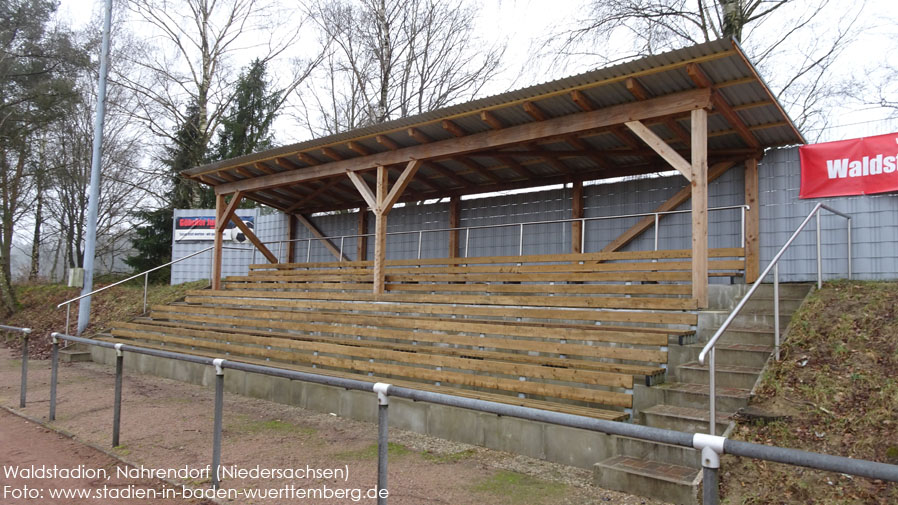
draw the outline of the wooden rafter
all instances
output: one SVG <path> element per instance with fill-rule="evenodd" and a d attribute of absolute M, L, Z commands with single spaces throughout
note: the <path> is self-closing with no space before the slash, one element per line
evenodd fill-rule
<path fill-rule="evenodd" d="M 356 153 L 360 155 L 365 156 L 369 155 L 373 152 L 363 145 L 358 142 L 351 141 L 346 144 L 347 148 Z"/>
<path fill-rule="evenodd" d="M 340 154 L 333 149 L 328 147 L 325 147 L 320 150 L 322 154 L 335 161 L 342 161 L 346 158 Z"/>
<path fill-rule="evenodd" d="M 759 142 L 749 130 L 738 114 L 726 100 L 718 90 L 713 87 L 713 83 L 707 76 L 698 64 L 694 64 L 687 65 L 687 73 L 696 85 L 705 88 L 712 89 L 711 100 L 716 110 L 723 115 L 747 145 L 752 148 L 759 148 Z"/>
<path fill-rule="evenodd" d="M 480 119 L 489 125 L 493 130 L 499 130 L 505 128 L 504 124 L 496 115 L 489 111 L 482 111 L 480 114 Z"/>
<path fill-rule="evenodd" d="M 565 142 L 576 149 L 583 151 L 585 156 L 594 162 L 601 168 L 606 169 L 610 169 L 610 164 L 605 158 L 605 157 L 590 148 L 586 142 L 575 136 L 572 136 L 565 138 Z"/>
<path fill-rule="evenodd" d="M 442 120 L 442 127 L 456 137 L 463 137 L 469 134 L 456 123 L 450 120 Z"/>
<path fill-rule="evenodd" d="M 628 78 L 625 82 L 626 87 L 634 97 L 641 101 L 649 99 L 653 96 L 636 78 Z M 688 146 L 690 141 L 689 134 L 674 118 L 669 117 L 664 119 L 664 123 L 674 134 L 678 140 Z"/>
<path fill-rule="evenodd" d="M 425 160 L 474 152 L 529 142 L 548 137 L 561 137 L 633 120 L 639 120 L 707 107 L 710 101 L 710 90 L 700 89 L 665 96 L 640 102 L 617 105 L 594 111 L 574 114 L 539 122 L 522 124 L 499 130 L 474 134 L 460 138 L 448 139 L 375 154 L 365 157 L 363 163 L 359 158 L 330 163 L 296 172 L 284 172 L 240 182 L 223 184 L 216 187 L 218 193 L 230 193 L 240 189 L 249 191 L 328 177 L 350 170 L 368 169 L 373 165 L 388 165 L 405 162 L 409 159 Z"/>
<path fill-rule="evenodd" d="M 500 182 L 501 178 L 493 172 L 485 167 L 475 160 L 465 156 L 460 156 L 454 160 L 464 165 L 475 172 L 495 182 Z"/>
<path fill-rule="evenodd" d="M 457 184 L 464 188 L 468 188 L 472 187 L 473 183 L 467 179 L 437 162 L 428 162 L 425 166 L 436 171 L 445 177 L 452 180 Z"/>
<path fill-rule="evenodd" d="M 496 158 L 501 162 L 509 167 L 524 178 L 529 178 L 533 176 L 533 172 L 528 169 L 512 157 L 510 156 L 497 156 Z"/>
<path fill-rule="evenodd" d="M 433 142 L 433 139 L 423 132 L 416 128 L 408 128 L 407 133 L 410 137 L 416 141 L 421 144 L 427 144 Z"/>
<path fill-rule="evenodd" d="M 315 166 L 321 164 L 320 161 L 309 154 L 304 152 L 297 153 L 298 160 L 299 159 L 305 163 L 310 166 Z"/>
<path fill-rule="evenodd" d="M 390 138 L 384 135 L 376 135 L 376 141 L 380 144 L 386 147 L 391 150 L 396 150 L 402 148 L 399 144 Z"/>
<path fill-rule="evenodd" d="M 286 170 L 298 170 L 302 168 L 300 166 L 288 159 L 283 157 L 275 158 L 275 163 Z M 257 163 L 256 166 L 260 171 L 266 172 L 260 165 L 267 167 L 268 166 L 261 163 Z"/>
<path fill-rule="evenodd" d="M 317 199 L 331 188 L 340 182 L 339 178 L 334 178 L 324 183 L 308 195 L 287 208 L 287 212 L 292 212 L 301 207 L 310 201 Z"/>
<path fill-rule="evenodd" d="M 548 119 L 548 115 L 536 104 L 533 102 L 524 102 L 522 105 L 524 111 L 534 119 L 538 121 L 543 121 Z"/>

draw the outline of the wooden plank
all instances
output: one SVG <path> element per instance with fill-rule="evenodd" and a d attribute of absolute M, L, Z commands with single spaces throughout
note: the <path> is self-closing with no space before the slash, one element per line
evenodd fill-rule
<path fill-rule="evenodd" d="M 321 195 L 322 195 L 340 183 L 340 178 L 333 178 L 333 179 L 324 183 L 310 194 L 292 205 L 285 210 L 286 213 L 290 213 L 300 208 L 307 203 L 314 200 L 320 200 Z"/>
<path fill-rule="evenodd" d="M 261 241 L 237 214 L 233 214 L 230 218 L 235 224 L 244 234 L 250 241 L 263 255 L 270 263 L 278 263 L 278 259 Z"/>
<path fill-rule="evenodd" d="M 744 183 L 745 191 L 744 203 L 750 207 L 745 216 L 745 271 L 745 283 L 755 283 L 760 273 L 759 220 L 759 176 L 757 159 L 752 158 L 745 161 Z"/>
<path fill-rule="evenodd" d="M 713 89 L 713 83 L 707 76 L 698 64 L 692 63 L 686 67 L 688 74 L 695 84 L 704 88 L 712 89 L 711 100 L 716 111 L 726 118 L 727 121 L 750 148 L 759 148 L 760 144 L 738 114 L 717 89 Z"/>
<path fill-rule="evenodd" d="M 428 160 L 434 158 L 448 157 L 483 150 L 508 146 L 547 137 L 567 135 L 630 121 L 648 119 L 708 107 L 710 103 L 710 89 L 697 89 L 673 94 L 640 102 L 617 105 L 593 111 L 573 114 L 544 121 L 526 124 L 413 146 L 354 159 L 333 162 L 307 168 L 302 171 L 290 171 L 259 177 L 249 180 L 230 182 L 216 186 L 216 192 L 227 194 L 238 190 L 251 191 L 291 184 L 305 180 L 314 180 L 341 174 L 347 171 L 367 170 L 373 166 L 405 163 L 410 159 Z"/>
<path fill-rule="evenodd" d="M 376 196 L 371 191 L 368 185 L 360 175 L 351 171 L 347 171 L 346 174 L 360 193 L 366 203 L 368 204 L 369 208 L 376 212 L 378 205 Z"/>
<path fill-rule="evenodd" d="M 513 395 L 486 392 L 447 386 L 439 386 L 406 380 L 390 378 L 385 376 L 391 384 L 408 388 L 454 395 L 502 403 L 567 413 L 602 419 L 622 421 L 628 419 L 629 415 L 623 412 L 542 400 L 523 398 Z M 321 368 L 314 368 L 290 363 L 278 362 L 279 367 L 303 372 L 368 381 L 372 383 L 379 381 L 376 375 L 369 376 L 365 375 Z M 214 358 L 230 359 L 234 361 L 267 366 L 271 366 L 271 361 L 242 356 L 237 356 L 210 351 L 196 350 L 186 348 L 179 351 L 183 353 Z M 134 343 L 130 339 L 104 338 L 99 339 L 113 343 Z M 165 350 L 165 346 L 148 343 L 142 343 L 142 347 Z"/>
<path fill-rule="evenodd" d="M 624 124 L 639 137 L 653 150 L 670 164 L 675 169 L 681 173 L 686 179 L 691 181 L 692 173 L 689 162 L 684 159 L 662 139 L 642 123 L 639 121 L 629 121 Z"/>
<path fill-rule="evenodd" d="M 645 216 L 638 222 L 604 247 L 602 252 L 612 252 L 617 250 L 628 244 L 649 228 L 654 226 L 654 216 Z M 688 184 L 669 199 L 653 210 L 653 212 L 666 212 L 674 210 L 690 198 L 692 194 L 692 185 Z M 736 163 L 729 161 L 725 161 L 717 163 L 709 169 L 708 180 L 709 183 L 717 179 Z M 666 216 L 660 215 L 659 220 Z"/>
<path fill-rule="evenodd" d="M 220 223 L 226 208 L 224 194 L 216 194 L 216 225 L 214 235 L 212 265 L 211 278 L 210 280 L 212 289 L 220 289 L 221 285 L 221 273 L 223 244 L 223 235 L 222 237 L 223 228 L 219 228 L 218 223 Z"/>
<path fill-rule="evenodd" d="M 664 249 L 656 251 L 624 251 L 602 252 L 579 254 L 564 254 L 509 256 L 487 256 L 464 258 L 429 258 L 398 260 L 389 260 L 384 263 L 388 266 L 406 266 L 448 264 L 499 264 L 538 263 L 553 262 L 560 263 L 578 261 L 614 261 L 668 259 L 687 259 L 691 257 L 691 249 Z M 369 267 L 373 265 L 372 261 L 362 262 L 327 262 L 284 264 L 275 265 L 263 264 L 251 264 L 249 269 L 294 269 L 323 268 L 330 267 L 344 269 L 348 267 Z M 709 250 L 709 257 L 743 257 L 743 248 L 736 248 L 715 248 Z"/>
<path fill-rule="evenodd" d="M 692 189 L 692 275 L 693 297 L 696 301 L 698 308 L 706 308 L 708 304 L 708 178 L 707 151 L 707 110 L 699 109 L 691 112 L 692 133 L 691 177 Z"/>
<path fill-rule="evenodd" d="M 306 334 L 271 331 L 265 331 L 264 336 L 331 343 L 361 347 L 388 349 L 410 353 L 431 354 L 467 357 L 476 359 L 540 365 L 554 368 L 612 372 L 640 376 L 661 374 L 665 370 L 661 367 L 655 366 L 583 360 L 566 357 L 562 358 L 546 356 L 441 346 L 401 344 L 393 341 L 358 339 L 359 335 L 352 334 L 328 336 L 318 334 L 314 327 Z M 180 322 L 141 319 L 135 322 L 117 322 L 111 325 L 115 328 L 127 329 L 156 328 L 160 331 L 164 331 L 168 328 L 181 328 L 207 331 L 211 328 L 204 324 L 195 324 Z M 260 332 L 249 329 L 216 327 L 218 333 L 245 335 L 258 335 Z"/>
<path fill-rule="evenodd" d="M 582 384 L 598 385 L 631 389 L 633 384 L 633 376 L 628 374 L 551 367 L 494 360 L 475 359 L 437 354 L 437 348 L 426 349 L 419 345 L 415 352 L 398 352 L 391 349 L 359 346 L 350 341 L 339 343 L 302 339 L 295 336 L 284 337 L 267 334 L 245 334 L 204 330 L 195 330 L 178 327 L 162 328 L 144 325 L 132 325 L 128 328 L 117 327 L 111 331 L 114 336 L 152 339 L 154 335 L 141 332 L 157 332 L 170 335 L 282 348 L 305 352 L 309 354 L 295 353 L 313 363 L 326 364 L 315 359 L 321 357 L 311 353 L 322 353 L 410 364 L 452 368 L 463 370 L 560 381 Z"/>
<path fill-rule="evenodd" d="M 581 219 L 583 216 L 583 180 L 574 180 L 572 187 L 572 204 L 571 219 Z M 583 252 L 582 234 L 583 230 L 583 221 L 571 221 L 571 238 L 572 242 L 571 249 L 572 254 L 578 254 Z"/>
<path fill-rule="evenodd" d="M 348 257 L 345 256 L 309 219 L 300 214 L 292 214 L 290 215 L 306 227 L 308 231 L 321 240 L 319 240 L 338 261 L 348 261 Z"/>
<path fill-rule="evenodd" d="M 556 311 L 553 315 L 556 321 L 548 322 L 516 321 L 489 319 L 477 319 L 478 313 L 469 313 L 468 307 L 449 307 L 438 305 L 415 305 L 411 303 L 392 302 L 385 304 L 348 301 L 326 301 L 277 297 L 247 297 L 243 291 L 239 296 L 220 291 L 195 294 L 187 296 L 187 303 L 221 306 L 233 305 L 242 308 L 262 307 L 267 308 L 279 307 L 294 310 L 318 310 L 333 316 L 345 316 L 340 322 L 346 325 L 352 324 L 356 316 L 379 316 L 383 326 L 390 326 L 389 322 L 398 320 L 409 321 L 425 318 L 429 321 L 441 321 L 450 324 L 455 330 L 499 335 L 505 337 L 550 338 L 558 339 L 560 335 L 570 341 L 581 340 L 585 342 L 606 342 L 633 345 L 663 346 L 667 344 L 668 335 L 685 334 L 668 328 L 602 325 L 600 329 L 593 324 L 569 323 L 570 319 L 561 311 Z M 450 316 L 468 316 L 461 319 Z"/>
<path fill-rule="evenodd" d="M 418 170 L 421 164 L 420 160 L 410 160 L 402 173 L 393 185 L 389 192 L 382 201 L 378 197 L 378 201 L 380 208 L 380 212 L 387 213 L 391 210 L 393 206 L 398 200 Z"/>
<path fill-rule="evenodd" d="M 464 345 L 521 351 L 528 351 L 599 358 L 619 359 L 657 363 L 667 363 L 667 352 L 653 349 L 588 345 L 553 341 L 471 336 L 443 332 L 459 332 L 482 333 L 477 329 L 497 330 L 489 325 L 474 323 L 468 324 L 455 320 L 432 321 L 428 318 L 407 318 L 393 317 L 388 319 L 383 316 L 368 316 L 353 314 L 352 323 L 379 328 L 432 331 L 409 332 L 404 338 L 408 340 Z M 208 316 L 219 317 L 218 324 L 266 328 L 270 326 L 290 330 L 293 322 L 317 323 L 319 331 L 328 332 L 333 323 L 345 324 L 346 314 L 315 313 L 277 310 L 245 309 L 233 309 L 213 307 L 172 305 L 152 307 L 151 317 L 155 319 L 190 320 L 198 316 L 208 317 L 203 322 L 209 322 Z M 392 331 L 389 338 L 400 338 L 399 333 Z M 356 327 L 356 331 L 363 329 Z"/>

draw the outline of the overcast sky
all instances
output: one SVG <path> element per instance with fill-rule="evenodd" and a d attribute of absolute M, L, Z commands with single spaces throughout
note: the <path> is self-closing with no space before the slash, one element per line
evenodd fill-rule
<path fill-rule="evenodd" d="M 480 16 L 477 22 L 480 34 L 486 40 L 507 41 L 508 47 L 505 57 L 505 70 L 481 95 L 486 96 L 584 71 L 593 65 L 565 68 L 547 67 L 544 62 L 534 62 L 534 55 L 539 52 L 539 39 L 575 22 L 583 15 L 590 0 L 479 0 Z M 841 66 L 833 69 L 833 78 L 849 75 L 862 79 L 870 72 L 883 67 L 887 62 L 898 67 L 898 58 L 892 55 L 898 52 L 898 31 L 894 28 L 898 20 L 898 3 L 894 0 L 867 0 L 867 6 L 855 29 L 856 40 L 848 50 Z M 71 21 L 72 27 L 78 27 L 89 21 L 92 16 L 98 16 L 104 0 L 61 0 L 60 13 Z M 830 124 L 848 124 L 881 119 L 890 112 L 852 102 L 841 110 L 834 111 Z M 287 133 L 291 128 L 283 118 L 276 126 L 278 143 L 287 143 L 307 138 L 307 132 Z M 858 2 L 851 0 L 831 0 L 834 12 L 847 11 Z M 793 9 L 799 9 L 806 4 L 805 0 L 795 0 Z M 871 132 L 863 130 L 862 135 L 886 132 Z M 776 22 L 774 18 L 767 26 L 775 27 Z M 840 16 L 832 16 L 832 23 L 836 22 Z M 769 82 L 773 76 L 763 76 Z M 246 55 L 247 62 L 253 57 Z"/>

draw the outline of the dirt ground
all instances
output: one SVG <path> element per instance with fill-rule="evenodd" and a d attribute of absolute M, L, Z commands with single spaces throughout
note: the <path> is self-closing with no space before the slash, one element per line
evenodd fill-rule
<path fill-rule="evenodd" d="M 213 392 L 205 388 L 169 380 L 125 372 L 120 447 L 111 448 L 114 369 L 93 363 L 61 364 L 59 377 L 57 419 L 50 427 L 75 435 L 73 441 L 6 414 L 0 415 L 0 464 L 20 467 L 43 463 L 69 468 L 82 464 L 93 469 L 115 464 L 77 442 L 108 448 L 117 458 L 136 467 L 173 472 L 191 470 L 195 475 L 172 478 L 167 484 L 155 480 L 155 485 L 211 492 L 210 481 L 202 472 L 211 461 Z M 273 403 L 225 394 L 222 465 L 245 470 L 270 469 L 299 471 L 292 477 L 284 475 L 233 477 L 223 481 L 220 503 L 237 504 L 274 503 L 375 503 L 366 495 L 376 482 L 376 425 Z M 601 503 L 659 505 L 656 501 L 592 487 L 590 471 L 391 429 L 388 487 L 390 505 L 449 504 L 506 505 L 525 504 L 559 504 L 582 505 Z M 18 410 L 19 362 L 9 349 L 0 348 L 0 405 L 46 422 L 49 398 L 49 361 L 30 361 L 28 407 Z M 33 430 L 44 436 L 39 444 L 30 442 L 37 439 L 19 430 Z M 154 483 L 127 479 L 115 483 L 150 486 Z M 125 500 L 129 503 L 160 503 L 147 501 Z"/>

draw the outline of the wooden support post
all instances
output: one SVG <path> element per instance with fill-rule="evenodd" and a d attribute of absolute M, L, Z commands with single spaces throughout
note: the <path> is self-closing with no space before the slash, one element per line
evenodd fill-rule
<path fill-rule="evenodd" d="M 583 180 L 577 180 L 573 182 L 572 191 L 572 208 L 571 219 L 579 219 L 583 218 Z M 584 244 L 582 244 L 582 231 L 583 221 L 573 221 L 571 224 L 571 252 L 575 254 L 582 252 Z"/>
<path fill-rule="evenodd" d="M 745 204 L 750 207 L 745 216 L 745 283 L 752 283 L 756 281 L 760 273 L 759 228 L 759 179 L 757 159 L 753 158 L 746 160 L 744 178 L 745 184 Z"/>
<path fill-rule="evenodd" d="M 693 297 L 696 301 L 698 308 L 706 308 L 708 304 L 708 224 L 707 216 L 708 202 L 707 128 L 707 109 L 698 109 L 691 112 L 691 170 L 692 198 L 692 280 Z"/>
<path fill-rule="evenodd" d="M 244 234 L 247 238 L 263 255 L 270 263 L 276 264 L 278 263 L 278 259 L 262 242 L 240 217 L 235 214 L 230 217 L 230 219 Z"/>
<path fill-rule="evenodd" d="M 368 209 L 363 207 L 359 208 L 358 225 L 358 235 L 360 235 L 357 240 L 357 261 L 363 261 L 367 260 L 367 241 L 368 237 L 364 236 L 368 234 Z"/>
<path fill-rule="evenodd" d="M 460 228 L 460 197 L 456 195 L 450 198 L 449 209 L 449 228 Z M 453 230 L 449 232 L 449 258 L 455 258 L 459 257 L 459 238 L 460 234 L 459 230 Z"/>
<path fill-rule="evenodd" d="M 219 226 L 226 209 L 225 196 L 222 194 L 216 194 L 216 222 L 214 238 L 211 278 L 211 290 L 219 290 L 221 286 L 221 272 L 223 245 L 223 235 L 224 226 Z"/>
<path fill-rule="evenodd" d="M 297 221 L 295 215 L 291 213 L 292 214 L 288 214 L 287 231 L 287 263 L 291 263 L 294 262 L 295 250 L 296 242 L 293 241 L 296 239 L 296 229 Z"/>
<path fill-rule="evenodd" d="M 384 293 L 385 277 L 384 267 L 385 259 L 385 250 L 388 209 L 382 209 L 379 204 L 375 209 L 375 242 L 374 273 L 373 290 L 374 294 L 380 294 Z M 378 204 L 386 200 L 388 192 L 388 172 L 384 166 L 377 166 L 377 173 L 376 198 Z"/>

